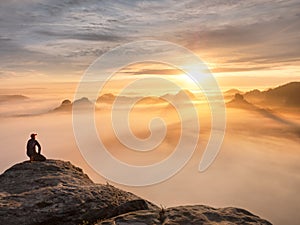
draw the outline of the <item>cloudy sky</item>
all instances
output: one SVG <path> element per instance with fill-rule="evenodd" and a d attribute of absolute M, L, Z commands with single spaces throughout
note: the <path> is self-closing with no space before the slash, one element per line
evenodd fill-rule
<path fill-rule="evenodd" d="M 219 0 L 151 0 L 147 1 L 133 0 L 129 1 L 73 0 L 12 0 L 8 1 L 0 0 L 0 78 L 2 84 L 23 82 L 78 81 L 84 70 L 98 57 L 110 49 L 132 41 L 149 40 L 160 40 L 173 42 L 189 49 L 198 55 L 208 66 L 216 77 L 225 77 L 232 81 L 231 77 L 243 77 L 247 83 L 251 77 L 252 82 L 276 80 L 280 83 L 300 79 L 300 0 L 246 0 L 242 1 L 234 0 L 223 1 Z M 138 71 L 145 71 L 142 67 Z"/>

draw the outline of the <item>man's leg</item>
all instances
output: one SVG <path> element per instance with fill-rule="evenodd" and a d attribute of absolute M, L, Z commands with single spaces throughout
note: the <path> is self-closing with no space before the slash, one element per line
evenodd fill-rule
<path fill-rule="evenodd" d="M 39 154 L 35 154 L 34 157 L 34 161 L 45 161 L 46 159 L 43 155 Z"/>

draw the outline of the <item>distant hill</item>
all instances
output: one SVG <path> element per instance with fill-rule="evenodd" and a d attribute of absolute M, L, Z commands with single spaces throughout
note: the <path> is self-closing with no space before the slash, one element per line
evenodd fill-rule
<path fill-rule="evenodd" d="M 175 94 L 166 94 L 162 96 L 161 97 L 168 100 L 172 100 L 175 101 L 175 100 L 179 101 L 183 101 L 187 99 L 188 98 L 192 100 L 195 100 L 196 98 L 196 96 L 190 91 L 186 89 L 185 90 L 181 90 L 179 91 Z"/>
<path fill-rule="evenodd" d="M 300 82 L 292 82 L 277 87 L 275 88 L 264 91 L 254 90 L 247 92 L 243 95 L 246 100 L 252 103 L 261 103 L 269 105 L 281 106 L 292 107 L 300 107 Z"/>
<path fill-rule="evenodd" d="M 136 100 L 136 101 L 140 99 L 139 103 L 144 104 L 157 104 L 164 103 L 166 99 L 167 100 L 172 101 L 183 101 L 187 99 L 192 99 L 192 100 L 196 99 L 196 97 L 193 93 L 188 90 L 181 90 L 174 94 L 167 94 L 160 96 L 139 96 L 135 97 L 123 96 L 118 96 L 118 99 L 120 102 L 125 104 L 133 101 Z M 97 101 L 98 105 L 99 103 L 112 104 L 116 100 L 117 96 L 111 93 L 107 93 L 98 97 Z"/>
<path fill-rule="evenodd" d="M 180 90 L 176 95 L 175 93 L 175 97 L 174 95 L 175 99 L 181 100 L 183 101 L 187 99 L 187 97 L 192 100 L 195 100 L 196 98 L 196 97 L 191 91 L 184 89 L 186 90 Z"/>
<path fill-rule="evenodd" d="M 132 102 L 136 101 L 140 104 L 151 105 L 158 104 L 162 104 L 166 103 L 166 100 L 173 101 L 181 101 L 181 102 L 187 99 L 192 99 L 192 100 L 196 99 L 195 95 L 191 92 L 187 90 L 182 90 L 174 94 L 167 94 L 163 96 L 121 96 L 117 96 L 111 93 L 106 93 L 98 97 L 96 101 L 97 104 L 104 104 L 112 105 L 116 99 L 118 97 L 118 101 L 119 101 L 124 104 L 132 103 Z M 73 105 L 75 104 L 79 106 L 83 109 L 85 109 L 89 107 L 94 106 L 94 103 L 89 100 L 88 98 L 84 97 L 83 98 L 75 100 L 73 103 L 69 100 L 67 99 L 62 101 L 60 105 L 52 110 L 50 111 L 53 112 L 71 112 L 72 110 Z M 98 106 L 99 109 L 99 105 Z"/>
<path fill-rule="evenodd" d="M 54 111 L 71 111 L 72 109 L 72 102 L 70 100 L 66 99 L 67 100 L 63 100 L 61 104 L 56 108 L 52 110 Z"/>
<path fill-rule="evenodd" d="M 87 97 L 83 97 L 79 99 L 76 99 L 73 103 L 73 104 L 83 106 L 91 106 L 93 104 Z"/>
<path fill-rule="evenodd" d="M 104 94 L 98 97 L 97 101 L 96 102 L 98 103 L 113 104 L 114 101 L 116 100 L 117 96 L 111 93 L 107 93 L 105 94 Z M 125 103 L 126 102 L 132 101 L 132 100 L 136 98 L 136 97 L 120 96 L 118 96 L 118 100 Z"/>
<path fill-rule="evenodd" d="M 29 99 L 29 97 L 22 95 L 0 95 L 0 103 L 4 102 L 15 101 L 21 101 Z"/>
<path fill-rule="evenodd" d="M 226 91 L 225 90 L 224 95 L 233 95 L 233 96 L 238 93 L 239 94 L 243 94 L 243 92 L 237 89 L 230 89 Z"/>
<path fill-rule="evenodd" d="M 74 104 L 78 105 L 79 106 L 83 108 L 81 109 L 87 109 L 85 108 L 93 106 L 93 104 L 88 98 L 84 97 L 79 99 L 78 99 L 73 102 L 73 103 L 69 100 L 67 99 L 62 101 L 62 103 L 56 108 L 51 111 L 54 112 L 68 112 L 72 111 L 72 108 Z"/>
<path fill-rule="evenodd" d="M 231 89 L 229 90 L 228 90 L 224 92 L 223 93 L 223 97 L 227 100 L 234 98 L 235 94 L 243 94 L 243 92 L 237 89 Z"/>
<path fill-rule="evenodd" d="M 229 102 L 225 105 L 230 108 L 237 108 L 252 111 L 258 113 L 263 116 L 290 127 L 291 131 L 300 137 L 300 128 L 299 124 L 294 122 L 294 121 L 284 118 L 280 115 L 278 115 L 274 112 L 268 108 L 262 108 L 255 105 L 245 100 L 243 95 L 237 93 L 234 98 Z"/>
<path fill-rule="evenodd" d="M 233 99 L 229 102 L 227 104 L 228 107 L 239 108 L 255 110 L 256 108 L 255 106 L 250 103 L 246 100 L 245 101 L 244 96 L 238 93 L 236 93 Z"/>

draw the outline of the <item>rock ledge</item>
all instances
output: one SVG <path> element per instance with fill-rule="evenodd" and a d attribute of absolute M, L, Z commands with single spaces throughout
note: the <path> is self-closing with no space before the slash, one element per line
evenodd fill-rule
<path fill-rule="evenodd" d="M 150 224 L 180 224 L 184 225 L 195 224 L 272 224 L 267 221 L 260 218 L 243 209 L 231 208 L 216 209 L 206 206 L 201 205 L 195 206 L 182 206 L 165 209 L 161 209 L 152 203 L 137 196 L 129 192 L 124 191 L 107 184 L 94 184 L 82 170 L 68 162 L 57 160 L 48 160 L 44 162 L 23 162 L 13 166 L 0 175 L 0 218 L 1 224 L 10 225 L 20 224 L 25 225 L 63 225 L 96 224 L 101 225 Z"/>

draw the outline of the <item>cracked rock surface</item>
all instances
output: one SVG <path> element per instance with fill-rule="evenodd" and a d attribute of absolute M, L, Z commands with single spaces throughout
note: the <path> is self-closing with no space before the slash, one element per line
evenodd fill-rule
<path fill-rule="evenodd" d="M 142 199 L 131 193 L 116 188 L 110 185 L 94 184 L 89 178 L 80 168 L 73 166 L 70 162 L 66 162 L 58 160 L 48 160 L 44 162 L 24 162 L 15 165 L 0 175 L 0 218 L 1 224 L 10 225 L 22 224 L 23 225 L 35 225 L 39 224 L 48 225 L 58 225 L 62 224 L 71 225 L 80 224 L 84 221 L 89 221 L 91 222 L 118 215 L 119 211 L 125 213 L 131 210 L 148 209 L 158 209 L 155 205 Z M 121 207 L 126 203 L 126 209 Z"/>
<path fill-rule="evenodd" d="M 220 224 L 267 225 L 272 224 L 267 221 L 256 216 L 246 210 L 232 207 L 217 209 L 203 205 L 183 206 L 161 209 L 152 203 L 137 196 L 129 192 L 124 191 L 107 184 L 95 184 L 89 178 L 81 169 L 68 162 L 57 160 L 48 160 L 44 162 L 31 162 L 26 161 L 13 166 L 0 175 L 0 224 L 13 225 L 19 224 L 26 225 L 59 225 L 63 224 L 68 225 L 94 224 L 101 225 L 152 225 L 156 224 L 173 225 L 186 225 L 193 224 L 197 225 Z"/>

